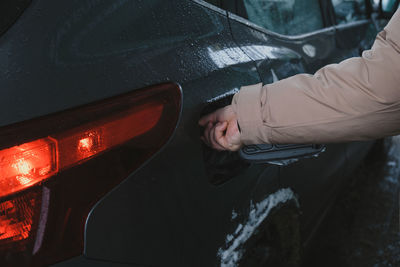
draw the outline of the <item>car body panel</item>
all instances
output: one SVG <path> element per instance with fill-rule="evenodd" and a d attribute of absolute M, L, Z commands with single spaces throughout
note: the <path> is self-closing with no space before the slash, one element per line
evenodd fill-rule
<path fill-rule="evenodd" d="M 325 206 L 326 200 L 339 185 L 344 174 L 354 167 L 346 167 L 347 162 L 356 163 L 368 149 L 368 144 L 342 144 L 328 145 L 327 150 L 317 158 L 305 159 L 286 167 L 249 164 L 237 172 L 225 167 L 229 178 L 219 185 L 211 183 L 205 153 L 206 149 L 199 138 L 201 133 L 197 120 L 206 110 L 222 99 L 228 100 L 242 85 L 271 82 L 302 72 L 312 72 L 323 65 L 357 54 L 358 48 L 351 47 L 342 53 L 336 50 L 336 29 L 332 27 L 295 37 L 281 36 L 256 26 L 241 18 L 201 1 L 178 0 L 174 1 L 149 0 L 143 1 L 120 0 L 116 1 L 90 0 L 61 1 L 35 0 L 0 40 L 0 71 L 3 75 L 0 81 L 1 94 L 8 97 L 0 97 L 0 126 L 5 126 L 73 108 L 145 87 L 169 81 L 179 83 L 183 92 L 182 112 L 174 134 L 166 145 L 145 164 L 100 200 L 89 213 L 85 228 L 84 255 L 59 264 L 58 266 L 90 266 L 95 264 L 112 265 L 176 266 L 210 266 L 219 264 L 218 250 L 225 245 L 228 235 L 246 220 L 253 203 L 258 203 L 282 187 L 292 188 L 299 196 L 305 225 L 312 225 Z M 215 159 L 225 160 L 227 154 L 212 152 Z"/>
<path fill-rule="evenodd" d="M 219 49 L 236 47 L 228 33 L 220 34 L 228 28 L 227 22 L 216 21 L 214 16 L 210 15 L 211 10 L 203 8 L 200 17 L 211 28 L 201 28 L 194 25 L 188 28 L 182 21 L 192 18 L 190 13 L 181 11 L 182 16 L 168 16 L 169 8 L 188 8 L 196 4 L 184 4 L 180 1 L 159 7 L 159 1 L 148 1 L 147 8 L 156 9 L 165 8 L 158 13 L 160 17 L 150 17 L 145 32 L 138 33 L 136 37 L 134 30 L 142 28 L 141 16 L 147 12 L 134 2 L 121 0 L 110 4 L 99 1 L 70 1 L 59 3 L 43 0 L 32 1 L 32 3 L 16 23 L 1 37 L 0 50 L 0 70 L 4 75 L 0 82 L 2 92 L 8 98 L 0 97 L 0 125 L 7 125 L 82 105 L 147 86 L 167 81 L 179 81 L 194 80 L 220 69 L 210 56 L 207 48 L 213 45 L 219 45 Z M 173 32 L 163 28 L 163 21 L 168 18 L 175 27 Z M 141 38 L 141 42 L 137 43 L 137 38 Z M 192 49 L 199 46 L 204 49 Z"/>
<path fill-rule="evenodd" d="M 228 12 L 233 36 L 243 49 L 255 62 L 264 84 L 271 83 L 299 73 L 313 73 L 321 67 L 330 64 L 339 62 L 346 58 L 359 55 L 361 42 L 365 37 L 370 21 L 364 20 L 342 25 L 328 27 L 315 31 L 295 36 L 286 36 L 269 31 L 234 14 Z M 326 151 L 314 159 L 305 159 L 287 166 L 283 166 L 280 170 L 280 180 L 282 187 L 289 187 L 299 194 L 299 200 L 302 207 L 302 236 L 309 236 L 318 224 L 317 222 L 336 193 L 346 173 L 347 159 L 343 156 L 346 152 L 351 153 L 351 159 L 356 158 L 354 151 L 366 153 L 371 143 L 365 142 L 363 144 L 355 143 L 327 144 Z M 371 43 L 361 44 L 370 47 Z M 352 161 L 351 167 L 357 164 Z M 351 35 L 351 39 L 347 38 Z"/>
<path fill-rule="evenodd" d="M 129 178 L 99 202 L 88 217 L 86 228 L 85 255 L 91 258 L 159 266 L 187 266 L 217 264 L 217 250 L 224 244 L 227 233 L 234 231 L 237 225 L 232 223 L 232 210 L 247 210 L 251 200 L 261 200 L 278 189 L 278 166 L 253 165 L 239 173 L 222 186 L 212 185 L 208 180 L 203 163 L 203 149 L 199 136 L 197 121 L 202 110 L 207 104 L 242 85 L 261 82 L 254 63 L 238 48 L 231 37 L 226 15 L 187 1 L 175 2 L 160 1 L 158 8 L 154 9 L 152 19 L 157 19 L 165 10 L 190 9 L 193 18 L 197 18 L 188 23 L 169 21 L 169 27 L 184 27 L 188 33 L 197 28 L 206 29 L 208 24 L 219 23 L 224 31 L 207 33 L 205 39 L 184 41 L 182 46 L 190 47 L 190 58 L 194 54 L 207 53 L 196 60 L 190 59 L 192 68 L 204 68 L 210 73 L 199 79 L 188 75 L 183 78 L 174 76 L 174 81 L 180 83 L 183 91 L 183 109 L 181 119 L 174 136 L 169 144 L 145 166 Z M 178 54 L 162 56 L 158 64 L 168 68 L 175 58 L 185 60 L 185 55 L 173 50 Z M 182 67 L 184 73 L 188 70 Z M 216 26 L 210 25 L 211 30 Z M 159 257 L 154 257 L 155 252 Z"/>

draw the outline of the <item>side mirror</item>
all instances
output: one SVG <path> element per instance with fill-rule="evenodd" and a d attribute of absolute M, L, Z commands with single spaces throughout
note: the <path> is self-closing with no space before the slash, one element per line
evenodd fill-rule
<path fill-rule="evenodd" d="M 255 145 L 251 145 L 242 147 L 239 152 L 239 156 L 246 161 L 253 163 L 267 163 L 277 161 L 283 161 L 310 157 L 315 156 L 322 152 L 326 149 L 326 145 L 306 144 L 294 144 L 282 145 L 260 144 Z"/>

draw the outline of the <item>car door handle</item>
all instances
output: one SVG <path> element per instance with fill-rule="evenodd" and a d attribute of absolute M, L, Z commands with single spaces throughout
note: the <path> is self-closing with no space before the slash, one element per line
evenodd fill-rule
<path fill-rule="evenodd" d="M 295 159 L 310 157 L 317 155 L 325 150 L 326 146 L 318 144 L 283 144 L 279 145 L 263 144 L 258 144 L 254 145 L 250 145 L 242 147 L 239 151 L 239 156 L 244 160 L 248 162 L 255 163 L 267 163 L 273 161 L 279 161 Z"/>

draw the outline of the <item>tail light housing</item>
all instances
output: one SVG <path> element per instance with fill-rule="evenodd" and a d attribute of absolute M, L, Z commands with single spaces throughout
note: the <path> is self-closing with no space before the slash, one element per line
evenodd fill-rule
<path fill-rule="evenodd" d="M 176 126 L 181 108 L 181 89 L 177 84 L 169 83 L 149 87 L 103 101 L 60 113 L 6 127 L 0 130 L 0 266 L 38 266 L 47 265 L 82 253 L 84 228 L 87 215 L 96 202 L 147 160 L 165 144 L 171 136 Z"/>

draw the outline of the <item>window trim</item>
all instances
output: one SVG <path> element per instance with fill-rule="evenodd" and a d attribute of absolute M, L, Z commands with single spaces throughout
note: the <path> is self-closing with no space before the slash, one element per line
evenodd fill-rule
<path fill-rule="evenodd" d="M 256 24 L 245 18 L 223 9 L 207 2 L 203 0 L 189 0 L 191 1 L 225 15 L 230 19 L 234 20 L 249 27 L 259 31 L 276 37 L 281 39 L 294 40 L 298 40 L 306 38 L 317 34 L 335 32 L 335 25 L 330 26 L 322 28 L 318 30 L 302 34 L 296 35 L 288 35 L 280 34 L 265 28 Z M 321 16 L 322 15 L 322 9 L 321 11 Z M 330 1 L 332 0 L 327 0 Z"/>
<path fill-rule="evenodd" d="M 322 33 L 333 33 L 337 30 L 335 26 L 331 26 L 327 27 L 321 29 L 306 33 L 297 35 L 286 35 L 277 33 L 267 29 L 252 22 L 248 20 L 230 12 L 226 12 L 228 13 L 228 18 L 245 25 L 252 28 L 256 30 L 281 39 L 292 40 L 299 40 L 303 39 Z"/>
<path fill-rule="evenodd" d="M 217 12 L 223 15 L 227 16 L 228 11 L 225 10 L 219 7 L 209 3 L 203 0 L 189 0 L 195 3 L 200 5 Z"/>
<path fill-rule="evenodd" d="M 302 34 L 296 35 L 286 35 L 277 33 L 267 29 L 252 22 L 247 19 L 213 5 L 203 0 L 191 0 L 191 1 L 201 5 L 217 12 L 223 14 L 227 16 L 228 20 L 232 19 L 233 20 L 249 27 L 253 29 L 271 36 L 281 39 L 293 41 L 297 41 L 305 39 L 311 37 L 315 35 L 326 33 L 335 34 L 337 30 L 341 29 L 345 29 L 359 26 L 373 22 L 369 19 L 360 20 L 338 25 L 338 24 L 327 27 L 321 28 L 321 29 Z"/>
<path fill-rule="evenodd" d="M 368 24 L 372 22 L 371 19 L 363 19 L 361 20 L 360 20 L 349 22 L 345 24 L 339 24 L 335 25 L 335 28 L 338 29 L 344 29 L 351 28 L 364 25 L 364 24 Z"/>

